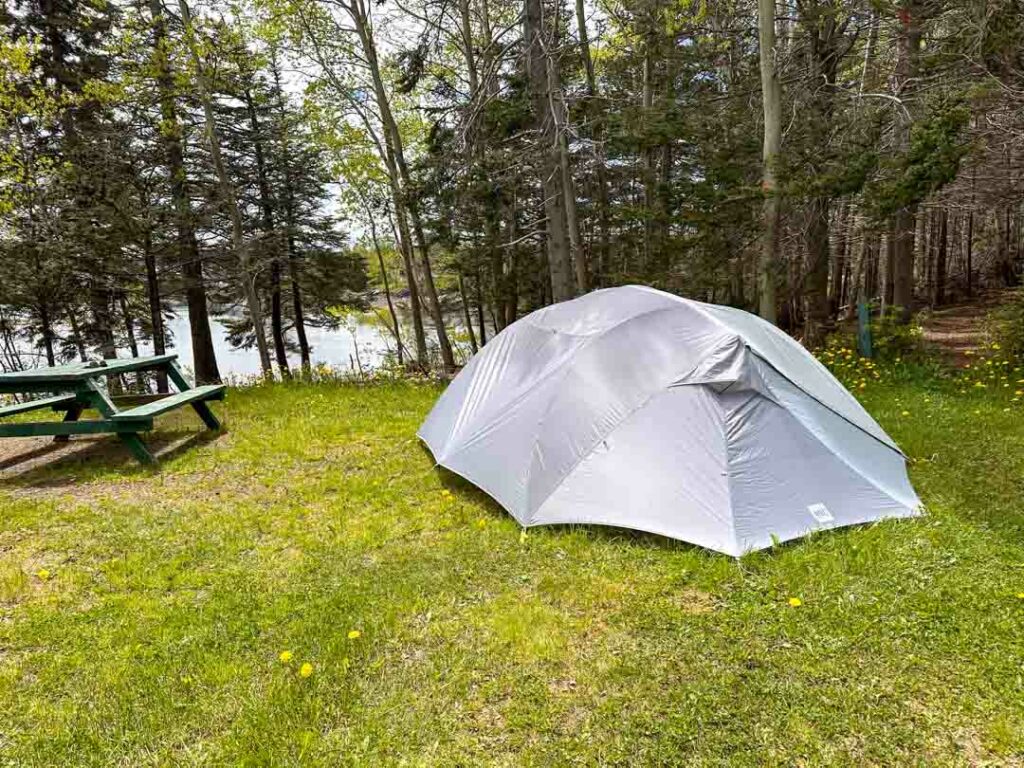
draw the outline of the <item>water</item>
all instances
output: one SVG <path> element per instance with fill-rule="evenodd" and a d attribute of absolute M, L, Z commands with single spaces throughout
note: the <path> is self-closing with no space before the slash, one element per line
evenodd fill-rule
<path fill-rule="evenodd" d="M 381 325 L 368 318 L 354 316 L 342 327 L 335 329 L 307 326 L 306 333 L 311 349 L 311 357 L 314 365 L 323 363 L 338 371 L 357 370 L 356 347 L 364 371 L 379 366 L 388 352 L 394 348 L 393 339 Z M 211 318 L 210 324 L 217 361 L 221 375 L 226 379 L 238 379 L 259 375 L 261 371 L 258 352 L 255 347 L 248 349 L 233 347 L 228 340 L 228 332 L 224 325 L 215 318 Z M 189 370 L 193 370 L 193 354 L 187 310 L 182 306 L 166 325 L 173 335 L 174 346 L 166 351 L 178 355 L 180 363 Z M 290 364 L 297 369 L 301 363 L 298 352 L 288 355 Z M 152 354 L 152 347 L 147 345 L 144 351 L 140 348 L 140 354 Z M 296 342 L 294 332 L 289 332 L 288 340 Z"/>

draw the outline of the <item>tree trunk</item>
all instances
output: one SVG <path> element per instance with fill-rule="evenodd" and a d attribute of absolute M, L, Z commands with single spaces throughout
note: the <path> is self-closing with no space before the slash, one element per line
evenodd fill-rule
<path fill-rule="evenodd" d="M 973 247 L 974 213 L 972 209 L 968 215 L 968 221 L 966 229 L 965 257 L 966 265 L 966 297 L 971 298 L 973 294 L 973 262 L 972 264 Z"/>
<path fill-rule="evenodd" d="M 308 375 L 311 370 L 311 353 L 305 329 L 304 314 L 300 281 L 301 267 L 295 245 L 295 207 L 291 168 L 288 162 L 291 156 L 285 108 L 276 48 L 271 46 L 269 61 L 274 84 L 274 90 L 281 131 L 280 139 L 285 161 L 282 177 L 284 197 L 285 233 L 285 244 L 293 308 L 293 322 L 300 348 L 300 361 L 303 371 Z"/>
<path fill-rule="evenodd" d="M 759 315 L 770 323 L 777 321 L 776 276 L 778 265 L 778 247 L 781 204 L 777 188 L 776 167 L 781 148 L 781 90 L 775 66 L 775 0 L 758 0 L 759 54 L 764 118 L 762 191 L 764 195 L 763 214 L 763 237 L 758 271 Z"/>
<path fill-rule="evenodd" d="M 610 248 L 608 186 L 604 144 L 603 110 L 599 102 L 599 96 L 588 31 L 586 26 L 585 5 L 584 0 L 575 0 L 575 11 L 577 24 L 578 42 L 586 78 L 587 96 L 585 111 L 590 120 L 590 137 L 594 146 L 594 156 L 596 183 L 596 196 L 598 227 L 598 244 L 596 266 L 592 270 L 599 286 Z"/>
<path fill-rule="evenodd" d="M 829 252 L 828 217 L 829 213 L 829 202 L 827 198 L 818 197 L 811 200 L 807 212 L 808 219 L 805 226 L 806 274 L 804 282 L 805 310 L 805 344 L 810 347 L 817 347 L 823 342 L 827 329 L 829 317 L 828 288 Z"/>
<path fill-rule="evenodd" d="M 404 367 L 405 357 L 401 336 L 399 319 L 393 303 L 386 267 L 379 242 L 375 220 L 372 212 L 364 201 L 371 230 L 371 236 L 381 273 L 385 295 L 390 317 L 392 321 L 393 334 L 396 341 L 398 365 Z"/>
<path fill-rule="evenodd" d="M 909 322 L 912 315 L 914 299 L 914 246 L 917 203 L 911 203 L 895 214 L 892 228 L 893 250 L 893 304 L 899 308 L 901 322 Z M 900 30 L 897 39 L 897 62 L 894 83 L 895 95 L 905 103 L 914 90 L 914 81 L 917 76 L 921 34 L 918 2 L 912 0 L 903 4 L 899 11 Z M 903 152 L 909 151 L 911 123 L 908 118 L 903 117 L 897 122 L 896 135 L 898 149 Z"/>
<path fill-rule="evenodd" d="M 946 209 L 942 208 L 939 213 L 938 234 L 938 241 L 936 251 L 934 286 L 932 301 L 933 306 L 941 306 L 945 300 L 945 294 L 947 270 L 947 250 L 948 246 L 947 239 L 948 215 Z"/>
<path fill-rule="evenodd" d="M 412 182 L 405 156 L 402 137 L 391 109 L 390 101 L 382 78 L 375 44 L 369 19 L 369 10 L 362 0 L 352 0 L 345 8 L 353 22 L 361 44 L 364 57 L 372 79 L 379 115 L 383 128 L 388 153 L 392 159 L 390 165 L 394 172 L 393 187 L 398 192 L 396 202 L 396 215 L 400 223 L 404 212 L 408 213 L 420 258 L 426 303 L 434 324 L 443 365 L 449 371 L 454 370 L 455 364 L 452 350 L 445 326 L 442 310 L 433 277 L 428 246 L 425 237 L 417 201 L 412 190 Z"/>
<path fill-rule="evenodd" d="M 472 352 L 474 355 L 479 351 L 473 327 L 472 317 L 466 290 L 465 285 L 464 277 L 461 271 L 458 274 L 458 285 L 463 312 L 464 320 L 469 338 Z"/>
<path fill-rule="evenodd" d="M 484 302 L 484 295 L 482 287 L 482 282 L 478 271 L 476 277 L 476 289 L 477 317 L 479 330 L 480 346 L 486 345 L 487 341 L 487 335 L 485 319 Z"/>
<path fill-rule="evenodd" d="M 261 365 L 264 376 L 272 376 L 271 362 L 266 337 L 262 310 L 255 285 L 256 274 L 251 265 L 235 190 L 224 165 L 212 102 L 212 91 L 195 42 L 195 31 L 186 0 L 178 0 L 190 56 L 195 69 L 199 95 L 203 108 L 206 132 L 213 167 L 222 204 L 226 207 L 231 224 L 232 245 L 239 268 L 239 277 L 253 329 Z"/>
<path fill-rule="evenodd" d="M 403 264 L 409 295 L 413 324 L 414 339 L 416 347 L 416 362 L 423 371 L 429 370 L 429 363 L 417 277 L 411 251 L 408 224 L 401 207 L 400 194 L 396 184 L 391 184 L 392 200 L 397 213 L 393 216 L 389 213 L 395 240 L 403 259 Z"/>
<path fill-rule="evenodd" d="M 146 274 L 146 286 L 154 355 L 162 355 L 166 353 L 166 340 L 162 310 L 162 303 L 156 263 L 156 256 L 153 249 L 151 229 L 147 226 L 143 233 L 143 255 Z M 169 391 L 167 375 L 163 368 L 156 372 L 157 393 L 165 393 Z"/>
<path fill-rule="evenodd" d="M 210 328 L 209 315 L 202 263 L 192 221 L 191 205 L 187 188 L 181 127 L 177 116 L 174 88 L 174 76 L 171 70 L 164 12 L 161 0 L 149 0 L 154 36 L 154 55 L 157 87 L 159 95 L 161 119 L 160 134 L 163 142 L 177 231 L 177 262 L 180 266 L 185 287 L 192 348 L 194 372 L 197 384 L 221 382 Z"/>
<path fill-rule="evenodd" d="M 524 19 L 524 38 L 527 70 L 541 153 L 542 191 L 546 222 L 548 267 L 552 300 L 558 302 L 572 298 L 575 292 L 573 266 L 568 237 L 560 157 L 560 140 L 552 113 L 551 68 L 549 61 L 550 42 L 545 29 L 542 0 L 525 0 Z"/>
<path fill-rule="evenodd" d="M 270 273 L 271 315 L 272 336 L 278 368 L 283 378 L 290 378 L 291 374 L 287 357 L 283 326 L 281 278 L 280 239 L 276 230 L 260 127 L 254 101 L 248 88 L 244 94 L 253 140 L 261 214 L 261 226 L 265 241 L 271 250 Z"/>

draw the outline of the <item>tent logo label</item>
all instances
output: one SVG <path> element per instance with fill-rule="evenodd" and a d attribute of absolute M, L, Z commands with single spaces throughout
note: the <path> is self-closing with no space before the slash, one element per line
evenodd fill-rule
<path fill-rule="evenodd" d="M 822 523 L 834 522 L 834 517 L 825 505 L 821 503 L 816 503 L 808 506 L 807 509 L 817 522 Z"/>

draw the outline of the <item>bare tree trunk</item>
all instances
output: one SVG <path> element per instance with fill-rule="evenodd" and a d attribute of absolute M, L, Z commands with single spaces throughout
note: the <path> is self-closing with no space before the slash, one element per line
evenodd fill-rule
<path fill-rule="evenodd" d="M 777 190 L 776 167 L 781 148 L 781 90 L 776 70 L 775 57 L 775 0 L 758 0 L 758 21 L 764 126 L 762 191 L 764 195 L 763 214 L 763 238 L 758 273 L 759 315 L 770 323 L 777 321 L 776 276 L 778 265 L 778 246 L 781 203 Z"/>
<path fill-rule="evenodd" d="M 387 272 L 378 237 L 376 225 L 373 213 L 364 199 L 364 205 L 371 230 L 371 236 L 381 273 L 387 305 L 392 322 L 393 334 L 396 340 L 398 364 L 404 366 L 404 350 L 401 337 L 399 320 L 393 302 Z"/>
<path fill-rule="evenodd" d="M 805 307 L 805 343 L 810 347 L 818 346 L 823 342 L 829 321 L 828 284 L 829 254 L 828 214 L 828 198 L 816 197 L 809 202 L 807 213 L 808 219 L 805 228 L 805 241 L 807 264 L 804 285 Z"/>
<path fill-rule="evenodd" d="M 434 323 L 443 365 L 449 371 L 455 368 L 454 358 L 444 322 L 442 310 L 433 277 L 428 246 L 425 238 L 417 202 L 412 191 L 412 183 L 404 153 L 403 143 L 382 78 L 368 9 L 363 0 L 351 0 L 345 7 L 354 24 L 372 80 L 380 119 L 383 126 L 388 151 L 392 156 L 394 169 L 397 173 L 393 183 L 398 192 L 396 203 L 396 215 L 401 223 L 404 211 L 408 213 L 420 255 L 424 290 L 427 300 L 426 304 Z"/>
<path fill-rule="evenodd" d="M 300 348 L 300 363 L 303 371 L 308 375 L 311 370 L 311 352 L 306 333 L 300 279 L 301 269 L 295 245 L 295 203 L 291 169 L 286 160 L 282 177 L 284 197 L 283 204 L 285 219 L 285 245 L 292 298 L 293 312 L 293 322 Z M 291 157 L 285 108 L 276 48 L 271 47 L 269 60 L 273 78 L 276 103 L 281 129 L 280 139 L 285 159 Z"/>
<path fill-rule="evenodd" d="M 911 203 L 895 214 L 892 228 L 893 250 L 893 304 L 900 309 L 900 320 L 908 323 L 913 312 L 914 294 L 914 251 L 916 203 Z M 901 7 L 899 13 L 900 31 L 897 38 L 897 63 L 894 84 L 895 95 L 905 103 L 914 90 L 914 80 L 917 75 L 921 35 L 919 12 L 921 7 L 916 0 L 910 0 Z M 899 149 L 904 152 L 909 149 L 911 123 L 909 118 L 903 118 L 897 123 L 896 136 Z"/>
<path fill-rule="evenodd" d="M 965 255 L 966 267 L 966 296 L 971 299 L 973 292 L 973 266 L 972 262 L 973 248 L 974 212 L 972 209 L 968 215 L 968 221 L 966 231 Z"/>
<path fill-rule="evenodd" d="M 487 341 L 487 335 L 485 319 L 484 304 L 484 295 L 482 287 L 482 282 L 478 271 L 476 277 L 476 294 L 477 314 L 480 342 L 481 346 L 486 345 Z"/>
<path fill-rule="evenodd" d="M 945 287 L 947 271 L 947 250 L 948 246 L 947 239 L 948 215 L 946 209 L 942 208 L 939 214 L 939 222 L 938 241 L 936 252 L 934 288 L 932 302 L 933 306 L 939 306 L 945 302 Z"/>
<path fill-rule="evenodd" d="M 49 311 L 44 301 L 39 307 L 39 314 L 43 340 L 48 366 L 53 367 L 56 363 L 54 344 L 55 335 L 53 329 Z"/>
<path fill-rule="evenodd" d="M 458 285 L 463 312 L 464 320 L 469 337 L 471 349 L 473 354 L 477 353 L 479 349 L 474 331 L 470 307 L 466 290 L 464 277 L 461 271 L 458 274 Z"/>
<path fill-rule="evenodd" d="M 412 316 L 414 341 L 416 346 L 416 361 L 419 367 L 425 371 L 429 369 L 429 363 L 417 276 L 413 260 L 407 220 L 401 207 L 400 194 L 396 184 L 392 183 L 391 188 L 393 204 L 396 210 L 395 215 L 389 214 L 396 242 L 403 259 L 403 268 L 409 293 L 410 308 Z"/>
<path fill-rule="evenodd" d="M 542 186 L 546 219 L 548 263 L 552 300 L 557 303 L 571 298 L 574 294 L 574 273 L 568 238 L 560 158 L 559 139 L 551 108 L 552 99 L 548 36 L 545 30 L 542 0 L 525 0 L 524 35 L 527 68 L 541 150 Z"/>
<path fill-rule="evenodd" d="M 190 55 L 195 69 L 200 98 L 203 106 L 207 137 L 212 163 L 217 180 L 222 204 L 226 207 L 231 224 L 232 246 L 239 265 L 241 286 L 253 328 L 262 370 L 265 376 L 272 376 L 272 368 L 263 320 L 263 315 L 255 285 L 255 275 L 244 238 L 243 226 L 234 188 L 225 168 L 212 103 L 212 95 L 207 76 L 196 46 L 194 26 L 186 0 L 177 0 L 185 28 L 185 35 Z"/>
<path fill-rule="evenodd" d="M 287 357 L 283 326 L 281 279 L 280 239 L 276 230 L 259 122 L 254 103 L 250 92 L 246 89 L 244 96 L 252 133 L 261 211 L 261 226 L 265 240 L 272 252 L 270 268 L 271 316 L 272 335 L 278 368 L 283 378 L 290 378 L 291 374 Z"/>
<path fill-rule="evenodd" d="M 84 363 L 88 361 L 87 353 L 79 324 L 76 316 L 76 312 L 74 308 L 68 309 L 68 316 L 69 324 L 72 330 L 72 335 L 80 361 Z"/>
<path fill-rule="evenodd" d="M 162 125 L 160 132 L 164 147 L 177 232 L 177 262 L 181 268 L 185 289 L 193 354 L 193 367 L 197 383 L 219 383 L 221 379 L 212 338 L 202 263 L 192 221 L 191 207 L 186 182 L 181 128 L 175 107 L 174 76 L 170 66 L 170 53 L 167 40 L 165 13 L 161 0 L 149 0 L 154 36 L 154 59 Z"/>
<path fill-rule="evenodd" d="M 608 200 L 608 185 L 605 155 L 602 110 L 598 100 L 599 96 L 586 21 L 584 0 L 575 0 L 575 11 L 577 24 L 578 42 L 586 76 L 587 90 L 586 112 L 590 120 L 590 134 L 595 150 L 596 199 L 598 218 L 598 242 L 597 267 L 594 271 L 599 281 L 610 247 Z"/>

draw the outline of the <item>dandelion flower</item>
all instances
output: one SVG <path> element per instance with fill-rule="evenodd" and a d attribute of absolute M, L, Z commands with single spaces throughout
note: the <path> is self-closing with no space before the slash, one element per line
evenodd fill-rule
<path fill-rule="evenodd" d="M 39 570 L 36 575 L 40 580 L 45 581 L 49 579 L 51 574 L 48 570 L 44 568 Z"/>
<path fill-rule="evenodd" d="M 788 600 L 788 604 L 792 607 L 800 607 L 802 604 L 802 600 L 798 597 L 790 597 Z"/>
<path fill-rule="evenodd" d="M 289 650 L 283 650 L 279 655 L 279 660 L 283 663 L 288 664 L 293 658 L 293 653 Z"/>
<path fill-rule="evenodd" d="M 349 631 L 347 637 L 351 640 L 358 639 L 361 635 L 361 631 L 354 629 Z"/>
<path fill-rule="evenodd" d="M 903 411 L 902 412 L 902 416 L 906 417 L 911 415 L 909 411 L 905 410 Z"/>
<path fill-rule="evenodd" d="M 445 489 L 441 491 L 442 498 L 443 497 L 447 498 L 452 496 L 451 492 L 447 489 Z"/>
<path fill-rule="evenodd" d="M 299 670 L 299 676 L 303 678 L 309 678 L 313 673 L 313 665 L 307 662 L 302 664 Z"/>
<path fill-rule="evenodd" d="M 1017 598 L 1023 600 L 1024 600 L 1024 592 L 1018 592 L 1016 595 Z"/>
<path fill-rule="evenodd" d="M 483 518 L 479 518 L 477 522 L 477 526 L 480 528 L 484 528 L 486 525 L 487 520 Z"/>

